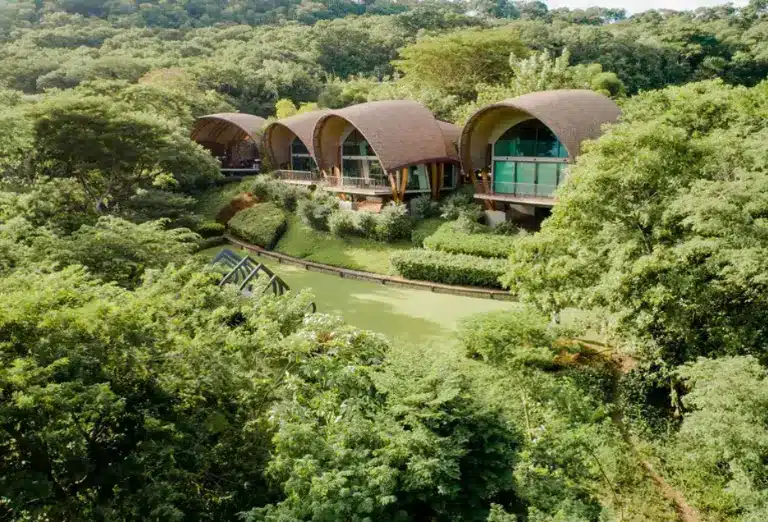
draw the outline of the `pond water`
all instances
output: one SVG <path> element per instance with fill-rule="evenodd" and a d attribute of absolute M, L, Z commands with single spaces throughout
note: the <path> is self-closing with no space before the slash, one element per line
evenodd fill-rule
<path fill-rule="evenodd" d="M 452 343 L 457 325 L 462 320 L 475 314 L 499 310 L 516 311 L 521 305 L 514 302 L 440 294 L 424 290 L 401 288 L 363 281 L 340 278 L 339 276 L 310 271 L 298 266 L 282 264 L 267 258 L 252 255 L 253 259 L 265 264 L 282 278 L 292 290 L 308 289 L 314 294 L 318 312 L 341 315 L 347 323 L 357 327 L 382 333 L 393 339 L 411 343 Z M 221 248 L 200 252 L 211 259 Z M 244 253 L 235 247 L 227 247 L 239 254 Z"/>

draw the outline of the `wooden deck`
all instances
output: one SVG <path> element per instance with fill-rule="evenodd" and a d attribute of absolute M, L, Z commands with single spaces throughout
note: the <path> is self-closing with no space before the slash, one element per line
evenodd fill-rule
<path fill-rule="evenodd" d="M 497 201 L 516 204 L 522 204 L 534 206 L 550 208 L 554 206 L 558 201 L 554 198 L 518 195 L 512 194 L 490 193 L 477 193 L 473 196 L 476 199 L 492 201 Z"/>

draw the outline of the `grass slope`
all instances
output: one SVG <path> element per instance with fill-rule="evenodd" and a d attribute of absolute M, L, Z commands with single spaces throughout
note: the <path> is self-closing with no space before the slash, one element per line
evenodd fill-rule
<path fill-rule="evenodd" d="M 389 274 L 389 256 L 394 251 L 411 249 L 412 245 L 407 242 L 388 244 L 361 238 L 338 238 L 328 233 L 315 231 L 302 223 L 297 216 L 293 215 L 289 217 L 288 229 L 276 246 L 275 250 L 284 254 L 310 261 L 327 264 L 339 267 L 383 274 Z"/>

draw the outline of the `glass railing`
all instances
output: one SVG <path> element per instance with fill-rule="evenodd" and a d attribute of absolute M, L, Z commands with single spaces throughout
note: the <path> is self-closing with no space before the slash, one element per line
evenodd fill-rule
<path fill-rule="evenodd" d="M 303 171 L 285 170 L 278 170 L 276 173 L 277 178 L 286 181 L 318 182 L 322 179 L 319 173 Z"/>
<path fill-rule="evenodd" d="M 345 187 L 367 189 L 390 189 L 390 185 L 388 181 L 383 179 L 344 176 L 342 177 L 335 176 L 331 177 L 326 177 L 323 182 L 330 187 Z"/>
<path fill-rule="evenodd" d="M 554 193 L 558 185 L 549 184 L 531 183 L 505 182 L 495 181 L 490 180 L 475 180 L 475 191 L 477 194 L 498 195 L 505 195 L 525 197 L 537 197 L 554 198 Z"/>

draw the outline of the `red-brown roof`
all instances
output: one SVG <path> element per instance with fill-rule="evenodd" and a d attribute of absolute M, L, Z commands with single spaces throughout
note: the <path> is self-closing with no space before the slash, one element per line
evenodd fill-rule
<path fill-rule="evenodd" d="M 241 141 L 247 137 L 259 144 L 261 140 L 261 130 L 267 122 L 262 117 L 241 113 L 219 113 L 200 117 L 196 120 L 191 133 L 191 138 L 197 142 L 220 143 L 224 144 Z"/>
<path fill-rule="evenodd" d="M 269 123 L 265 128 L 263 134 L 263 145 L 274 167 L 290 161 L 290 145 L 294 137 L 298 137 L 307 148 L 311 156 L 315 159 L 313 133 L 315 125 L 320 118 L 331 111 L 325 110 L 317 110 L 299 114 Z"/>

